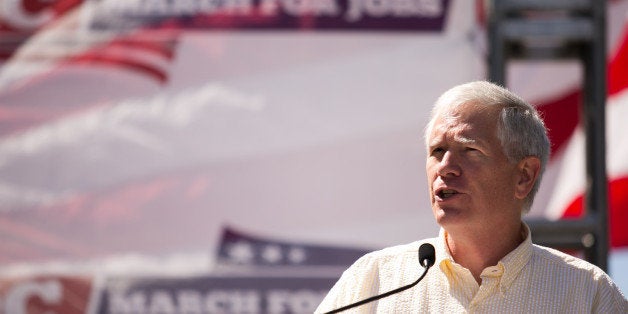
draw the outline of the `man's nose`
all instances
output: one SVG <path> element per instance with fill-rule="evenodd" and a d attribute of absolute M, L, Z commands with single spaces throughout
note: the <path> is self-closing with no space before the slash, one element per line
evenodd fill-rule
<path fill-rule="evenodd" d="M 456 157 L 451 151 L 446 151 L 443 156 L 438 165 L 437 174 L 442 177 L 455 176 L 460 176 L 461 170 Z"/>

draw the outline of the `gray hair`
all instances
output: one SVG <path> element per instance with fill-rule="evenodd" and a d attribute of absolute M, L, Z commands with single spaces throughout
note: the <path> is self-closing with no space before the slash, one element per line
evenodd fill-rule
<path fill-rule="evenodd" d="M 440 96 L 432 110 L 430 120 L 424 132 L 426 142 L 438 114 L 445 108 L 452 108 L 467 103 L 471 103 L 486 107 L 497 106 L 501 107 L 500 119 L 497 125 L 497 135 L 505 154 L 509 161 L 515 163 L 521 161 L 524 157 L 534 156 L 539 158 L 541 162 L 541 171 L 531 191 L 525 199 L 524 212 L 529 211 L 540 185 L 541 179 L 548 161 L 550 152 L 550 143 L 544 123 L 537 110 L 531 105 L 513 93 L 498 85 L 485 81 L 476 81 L 453 87 Z"/>

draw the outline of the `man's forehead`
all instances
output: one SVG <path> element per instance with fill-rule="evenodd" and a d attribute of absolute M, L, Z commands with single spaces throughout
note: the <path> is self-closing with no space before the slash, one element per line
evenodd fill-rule
<path fill-rule="evenodd" d="M 473 120 L 479 117 L 495 119 L 500 111 L 501 111 L 501 107 L 497 105 L 487 105 L 480 103 L 470 101 L 466 102 L 457 104 L 452 104 L 444 106 L 439 110 L 437 115 L 441 116 L 447 119 L 452 119 Z"/>
<path fill-rule="evenodd" d="M 437 141 L 442 141 L 446 136 L 452 138 L 456 141 L 465 144 L 479 143 L 483 141 L 481 137 L 482 133 L 484 133 L 480 126 L 467 123 L 459 123 L 454 120 L 449 121 L 441 121 L 444 123 L 435 123 L 434 127 L 430 135 L 430 142 Z"/>
<path fill-rule="evenodd" d="M 483 141 L 485 137 L 491 137 L 496 136 L 497 120 L 496 110 L 491 110 L 496 108 L 488 108 L 485 106 L 463 105 L 448 108 L 444 108 L 436 115 L 429 139 L 430 142 L 437 140 L 442 140 L 443 136 L 451 136 L 457 141 L 463 143 L 477 143 Z"/>

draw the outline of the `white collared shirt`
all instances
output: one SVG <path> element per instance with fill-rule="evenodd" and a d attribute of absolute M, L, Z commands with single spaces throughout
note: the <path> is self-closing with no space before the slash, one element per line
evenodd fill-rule
<path fill-rule="evenodd" d="M 433 244 L 436 252 L 436 262 L 422 281 L 412 288 L 380 300 L 354 308 L 346 313 L 628 313 L 628 302 L 619 289 L 601 269 L 585 261 L 552 249 L 532 244 L 529 229 L 526 225 L 527 236 L 523 242 L 494 266 L 488 267 L 481 274 L 482 284 L 478 285 L 469 270 L 456 263 L 451 256 L 445 242 L 445 231 L 441 229 L 439 237 L 393 247 L 370 253 L 362 257 L 346 270 L 315 312 L 323 313 L 366 298 L 395 289 L 413 282 L 418 278 L 423 270 L 418 261 L 418 247 L 425 242 Z"/>

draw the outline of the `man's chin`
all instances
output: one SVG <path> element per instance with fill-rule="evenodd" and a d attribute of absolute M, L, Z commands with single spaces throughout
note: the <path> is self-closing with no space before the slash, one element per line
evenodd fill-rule
<path fill-rule="evenodd" d="M 465 222 L 464 218 L 460 211 L 452 208 L 439 208 L 434 211 L 434 216 L 436 221 L 439 226 L 444 227 L 448 225 L 454 225 L 462 223 L 466 223 Z"/>

